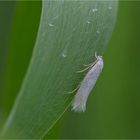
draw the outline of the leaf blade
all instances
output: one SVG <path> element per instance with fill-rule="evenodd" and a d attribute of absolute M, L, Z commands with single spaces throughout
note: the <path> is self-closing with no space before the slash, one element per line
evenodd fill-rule
<path fill-rule="evenodd" d="M 103 55 L 104 50 L 111 35 L 112 30 L 114 25 L 116 12 L 116 7 L 113 11 L 113 14 L 109 11 L 108 7 L 110 3 L 101 2 L 97 1 L 43 1 L 43 5 L 41 21 L 36 44 L 34 50 L 31 62 L 23 84 L 18 97 L 12 111 L 10 116 L 5 126 L 4 133 L 3 135 L 12 138 L 42 138 L 49 131 L 51 127 L 56 121 L 63 113 L 68 106 L 70 102 L 70 95 L 66 94 L 77 86 L 81 80 L 83 76 L 76 73 L 80 68 L 81 70 L 84 63 L 89 63 L 96 59 L 94 58 L 95 50 L 96 51 Z M 114 15 L 106 19 L 104 15 L 104 12 L 106 15 Z M 93 9 L 98 9 L 95 14 Z M 114 3 L 114 7 L 116 6 Z M 109 21 L 110 19 L 111 23 Z"/>

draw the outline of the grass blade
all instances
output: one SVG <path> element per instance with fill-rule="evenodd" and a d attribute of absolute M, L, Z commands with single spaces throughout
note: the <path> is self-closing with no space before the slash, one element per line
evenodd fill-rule
<path fill-rule="evenodd" d="M 106 47 L 111 35 L 115 20 L 117 7 L 116 6 L 116 2 L 110 1 L 105 2 L 97 1 L 43 1 L 42 16 L 39 30 L 35 47 L 33 53 L 32 59 L 27 73 L 18 97 L 13 108 L 11 113 L 5 125 L 3 133 L 3 137 L 12 138 L 43 138 L 50 129 L 54 124 L 60 117 L 66 109 L 70 103 L 72 95 L 66 94 L 70 91 L 77 87 L 84 75 L 82 74 L 77 74 L 76 71 L 83 69 L 83 64 L 87 64 L 93 62 L 95 59 L 95 50 L 98 54 L 102 55 Z"/>

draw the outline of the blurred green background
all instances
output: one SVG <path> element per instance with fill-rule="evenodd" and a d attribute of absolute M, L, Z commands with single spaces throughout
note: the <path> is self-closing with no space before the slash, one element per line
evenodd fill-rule
<path fill-rule="evenodd" d="M 127 138 L 140 138 L 140 91 L 139 87 L 140 77 L 139 70 L 140 72 L 140 60 L 139 56 L 140 48 L 140 15 L 139 17 L 140 9 L 140 2 L 136 1 L 120 1 L 119 4 L 118 15 L 115 28 L 109 45 L 104 55 L 105 66 L 103 72 L 94 89 L 94 94 L 91 94 L 87 105 L 87 112 L 79 114 L 71 112 L 69 109 L 49 133 L 48 137 L 53 138 Z M 32 53 L 38 28 L 41 10 L 41 2 L 0 2 L 0 76 L 0 124 L 2 125 L 9 112 L 12 107 L 14 100 L 22 82 L 25 73 Z"/>

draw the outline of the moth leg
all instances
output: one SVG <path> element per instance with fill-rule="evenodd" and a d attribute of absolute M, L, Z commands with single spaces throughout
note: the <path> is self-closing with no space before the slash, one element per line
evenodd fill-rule
<path fill-rule="evenodd" d="M 77 71 L 77 73 L 81 73 L 89 69 L 90 67 L 90 66 L 84 69 L 79 71 Z"/>
<path fill-rule="evenodd" d="M 88 67 L 89 68 L 94 66 L 97 62 L 97 60 L 94 60 L 96 61 L 89 64 L 83 64 L 83 65 Z"/>
<path fill-rule="evenodd" d="M 72 94 L 73 93 L 79 89 L 80 85 L 78 85 L 75 89 L 69 92 L 68 93 L 68 94 Z"/>
<path fill-rule="evenodd" d="M 84 66 L 89 67 L 93 64 L 93 62 L 89 64 L 83 64 Z"/>
<path fill-rule="evenodd" d="M 97 63 L 97 59 L 98 57 L 96 51 L 95 54 L 95 58 L 96 58 L 95 62 L 93 62 L 89 64 L 82 64 L 88 68 L 86 68 L 82 70 L 76 72 L 79 73 L 83 72 L 92 67 Z"/>
<path fill-rule="evenodd" d="M 87 65 L 84 66 L 88 66 L 88 67 L 82 70 L 76 72 L 79 73 L 84 72 L 85 71 L 92 67 L 96 64 L 97 60 L 96 61 Z"/>

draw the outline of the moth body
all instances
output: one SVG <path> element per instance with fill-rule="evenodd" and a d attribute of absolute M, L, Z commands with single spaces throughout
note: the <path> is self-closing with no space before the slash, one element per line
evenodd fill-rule
<path fill-rule="evenodd" d="M 103 60 L 101 56 L 96 56 L 95 54 L 96 58 L 96 61 L 88 67 L 91 69 L 89 70 L 81 83 L 79 88 L 72 102 L 72 110 L 74 110 L 76 112 L 84 112 L 86 109 L 86 103 L 89 95 L 91 91 L 95 85 L 98 78 L 101 73 L 102 70 L 104 65 Z"/>

